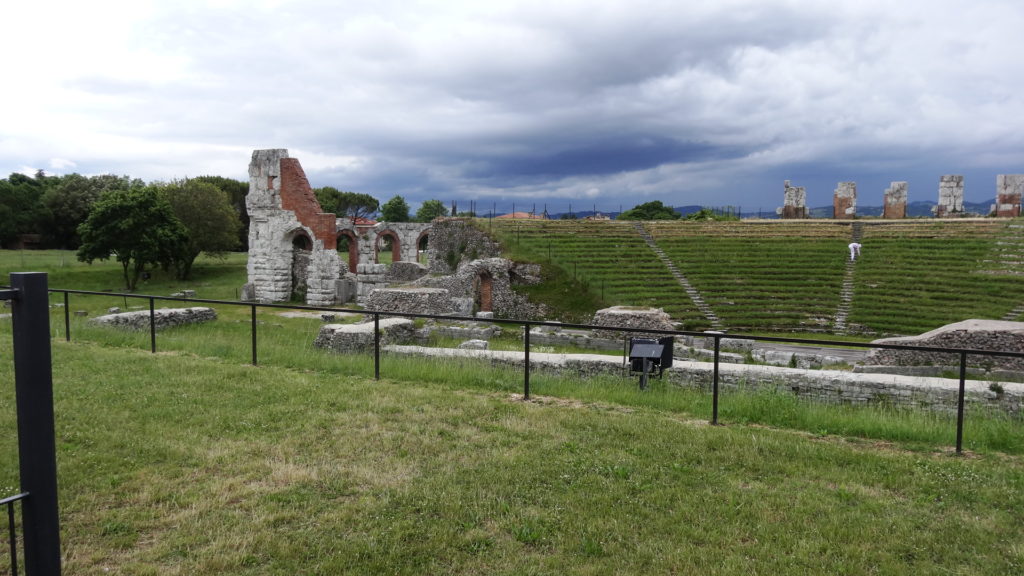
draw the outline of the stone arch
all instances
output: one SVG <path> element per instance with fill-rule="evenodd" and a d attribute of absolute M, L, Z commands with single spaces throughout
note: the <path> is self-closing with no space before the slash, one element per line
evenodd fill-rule
<path fill-rule="evenodd" d="M 376 262 L 379 263 L 379 254 L 384 244 L 386 238 L 390 238 L 392 258 L 392 263 L 401 261 L 401 242 L 399 234 L 389 229 L 386 229 L 379 232 L 376 238 L 374 251 Z"/>
<path fill-rule="evenodd" d="M 429 262 L 422 261 L 429 253 L 429 243 L 430 229 L 426 228 L 420 233 L 416 241 L 416 247 L 417 262 L 425 265 L 429 265 Z M 424 258 L 421 258 L 421 253 Z"/>
<path fill-rule="evenodd" d="M 314 246 L 311 237 L 305 229 L 299 228 L 288 234 L 286 238 L 291 247 L 291 252 L 289 292 L 292 299 L 304 301 L 308 287 L 308 271 Z"/>
<path fill-rule="evenodd" d="M 474 276 L 473 283 L 474 310 L 481 312 L 489 312 L 493 311 L 493 278 L 490 272 L 486 270 L 481 270 Z"/>
<path fill-rule="evenodd" d="M 356 269 L 359 262 L 359 241 L 357 236 L 350 230 L 340 230 L 337 235 L 337 249 L 340 254 L 343 250 L 347 250 L 348 254 L 348 271 L 351 273 L 356 273 Z M 344 247 L 347 243 L 347 248 Z"/>

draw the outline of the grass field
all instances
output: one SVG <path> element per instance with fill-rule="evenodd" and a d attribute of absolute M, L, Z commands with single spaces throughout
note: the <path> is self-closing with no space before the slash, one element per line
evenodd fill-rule
<path fill-rule="evenodd" d="M 710 398 L 702 392 L 657 386 L 645 394 L 624 378 L 562 378 L 536 373 L 533 402 L 521 401 L 519 371 L 475 363 L 383 357 L 382 381 L 373 381 L 370 356 L 324 354 L 310 345 L 319 321 L 260 312 L 260 367 L 248 366 L 248 309 L 224 307 L 216 323 L 160 332 L 158 355 L 148 353 L 148 336 L 102 330 L 75 317 L 72 343 L 54 339 L 54 385 L 65 574 L 616 574 L 620 573 L 799 574 L 1012 574 L 1024 571 L 1024 429 L 1018 419 L 968 414 L 965 457 L 951 455 L 953 420 L 944 416 L 874 407 L 859 408 L 805 404 L 788 395 L 733 393 L 722 396 L 721 426 L 709 427 Z M 5 495 L 18 489 L 9 319 L 0 322 L 0 453 L 0 485 Z M 155 273 L 146 290 L 161 295 L 189 287 L 201 297 L 229 298 L 244 279 L 244 258 L 221 263 L 202 261 L 195 281 L 184 285 Z M 54 254 L 38 254 L 31 267 L 52 272 L 51 286 L 119 290 L 117 266 L 76 267 Z M 95 315 L 120 299 L 82 296 L 71 303 Z M 18 254 L 0 253 L 3 274 L 22 265 Z M 59 337 L 64 315 L 55 308 L 52 326 Z"/>

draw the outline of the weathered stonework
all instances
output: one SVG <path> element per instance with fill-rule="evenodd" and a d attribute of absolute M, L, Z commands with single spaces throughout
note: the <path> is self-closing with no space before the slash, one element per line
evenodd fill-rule
<path fill-rule="evenodd" d="M 856 215 L 856 182 L 840 182 L 834 192 L 833 215 L 833 219 L 853 219 Z"/>
<path fill-rule="evenodd" d="M 942 175 L 940 180 L 937 205 L 932 209 L 935 216 L 939 218 L 960 215 L 964 212 L 963 204 L 964 192 L 964 180 L 962 175 Z"/>
<path fill-rule="evenodd" d="M 997 175 L 996 182 L 996 203 L 992 210 L 997 217 L 1019 217 L 1021 214 L 1021 206 L 1022 194 L 1024 194 L 1024 174 L 1011 174 L 1007 175 Z"/>
<path fill-rule="evenodd" d="M 406 262 L 396 262 L 387 267 L 385 274 L 385 280 L 390 283 L 401 283 L 414 281 L 424 276 L 428 273 L 427 267 L 417 262 Z"/>
<path fill-rule="evenodd" d="M 365 308 L 369 311 L 379 311 L 421 314 L 446 315 L 452 313 L 452 307 L 448 290 L 439 288 L 404 287 L 398 288 L 374 289 L 366 299 Z"/>
<path fill-rule="evenodd" d="M 500 257 L 501 247 L 482 231 L 475 227 L 469 220 L 461 218 L 445 218 L 433 221 L 428 251 L 430 273 L 436 275 L 451 274 L 457 272 L 460 262 Z"/>
<path fill-rule="evenodd" d="M 808 217 L 806 205 L 806 192 L 805 187 L 794 187 L 790 185 L 790 180 L 784 181 L 784 205 L 777 211 L 782 219 L 803 219 Z"/>
<path fill-rule="evenodd" d="M 452 299 L 471 298 L 473 303 L 472 312 L 494 312 L 497 316 L 505 318 L 526 319 L 543 317 L 545 310 L 543 306 L 530 303 L 525 297 L 513 291 L 511 287 L 513 281 L 522 281 L 527 283 L 534 279 L 535 268 L 531 266 L 521 266 L 503 258 L 486 258 L 462 263 L 456 273 L 446 276 L 428 276 L 416 281 L 413 285 L 446 289 Z"/>
<path fill-rule="evenodd" d="M 663 330 L 677 330 L 676 326 L 672 322 L 670 316 L 661 309 L 626 306 L 616 306 L 602 309 L 596 312 L 591 323 L 592 325 L 622 328 L 631 328 Z M 624 337 L 644 337 L 657 338 L 665 335 L 655 333 L 625 333 L 612 330 L 594 330 L 593 334 L 595 338 L 614 339 L 620 339 Z"/>
<path fill-rule="evenodd" d="M 934 347 L 977 349 L 1013 352 L 1024 352 L 1024 323 L 992 320 L 968 320 L 948 325 L 917 336 L 876 340 L 872 343 L 914 345 Z M 869 365 L 910 366 L 958 366 L 960 358 L 956 353 L 874 349 L 870 352 L 863 363 Z M 990 370 L 995 369 L 1017 371 L 1024 371 L 1024 359 L 990 356 L 968 355 L 968 366 Z"/>
<path fill-rule="evenodd" d="M 340 353 L 373 351 L 375 343 L 374 321 L 357 324 L 328 324 L 321 326 L 319 333 L 314 342 L 315 347 Z M 416 337 L 413 320 L 405 318 L 388 317 L 379 319 L 380 338 L 381 344 L 405 344 L 415 341 Z"/>
<path fill-rule="evenodd" d="M 216 320 L 216 311 L 207 307 L 192 307 L 188 308 L 163 308 L 154 310 L 153 321 L 157 330 L 175 326 L 206 322 Z M 90 323 L 135 331 L 150 330 L 150 310 L 137 311 L 109 314 L 91 319 Z"/>
<path fill-rule="evenodd" d="M 336 249 L 336 227 L 334 215 L 323 213 L 297 159 L 288 158 L 287 149 L 254 150 L 249 168 L 250 188 L 245 202 L 250 219 L 248 277 L 252 298 L 261 302 L 282 302 L 304 293 L 306 303 L 317 306 L 330 305 L 335 301 L 336 282 L 343 270 Z"/>
<path fill-rule="evenodd" d="M 890 187 L 884 191 L 883 214 L 883 219 L 902 219 L 906 217 L 908 196 L 908 183 L 903 180 L 898 182 L 891 182 Z"/>

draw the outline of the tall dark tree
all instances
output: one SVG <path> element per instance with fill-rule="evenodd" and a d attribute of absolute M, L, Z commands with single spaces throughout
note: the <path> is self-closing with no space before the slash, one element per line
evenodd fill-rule
<path fill-rule="evenodd" d="M 145 185 L 138 179 L 132 180 L 128 176 L 104 175 L 87 177 L 74 173 L 60 177 L 48 177 L 49 184 L 42 200 L 52 217 L 47 228 L 47 233 L 53 245 L 66 249 L 76 249 L 80 243 L 77 229 L 87 218 L 92 204 L 107 190 L 124 190 Z"/>
<path fill-rule="evenodd" d="M 162 191 L 166 196 L 175 215 L 184 225 L 188 234 L 181 256 L 175 261 L 176 276 L 180 279 L 189 279 L 195 259 L 203 252 L 215 257 L 223 257 L 225 252 L 235 249 L 239 243 L 238 231 L 242 225 L 227 193 L 211 183 L 194 179 L 179 180 L 162 186 Z"/>
<path fill-rule="evenodd" d="M 423 201 L 416 213 L 416 220 L 419 222 L 430 222 L 434 219 L 440 217 L 448 216 L 448 210 L 441 201 L 434 199 Z"/>
<path fill-rule="evenodd" d="M 9 246 L 18 240 L 18 236 L 24 234 L 39 234 L 44 230 L 49 218 L 49 214 L 41 200 L 45 190 L 42 181 L 19 173 L 12 173 L 8 178 L 0 181 L 0 246 Z"/>
<path fill-rule="evenodd" d="M 147 265 L 159 265 L 168 269 L 182 255 L 187 241 L 187 232 L 184 226 L 175 216 L 167 199 L 155 185 L 127 190 L 114 190 L 104 193 L 94 204 L 87 219 L 79 228 L 78 232 L 82 242 L 77 253 L 78 260 L 90 263 L 97 259 L 105 260 L 113 256 L 122 264 L 125 285 L 128 290 L 134 290 L 141 274 Z"/>
<path fill-rule="evenodd" d="M 229 178 L 218 176 L 200 176 L 191 180 L 209 183 L 215 186 L 228 194 L 231 203 L 242 225 L 238 233 L 239 237 L 239 246 L 246 250 L 248 242 L 249 218 L 246 205 L 246 197 L 249 191 L 249 183 Z"/>
<path fill-rule="evenodd" d="M 387 201 L 381 208 L 381 217 L 386 222 L 407 222 L 410 220 L 409 213 L 409 207 L 403 196 L 397 195 Z"/>
<path fill-rule="evenodd" d="M 634 207 L 621 213 L 617 218 L 619 220 L 678 220 L 682 215 L 672 208 L 664 205 L 661 201 L 651 201 Z"/>

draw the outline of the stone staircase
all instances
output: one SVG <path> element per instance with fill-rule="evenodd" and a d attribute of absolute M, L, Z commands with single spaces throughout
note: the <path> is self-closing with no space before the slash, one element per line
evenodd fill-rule
<path fill-rule="evenodd" d="M 997 242 L 999 249 L 999 271 L 991 272 L 1012 275 L 1024 275 L 1024 224 L 1010 224 L 1007 228 L 1009 233 L 1007 237 Z M 1000 319 L 1007 321 L 1020 321 L 1024 315 L 1024 303 L 1020 303 Z"/>
<path fill-rule="evenodd" d="M 847 258 L 843 282 L 840 295 L 840 303 L 835 314 L 833 326 L 833 332 L 838 335 L 846 334 L 848 326 L 847 322 L 853 299 L 854 293 L 854 277 L 856 261 Z M 860 242 L 862 237 L 862 222 L 853 222 L 851 230 L 851 242 Z"/>
<path fill-rule="evenodd" d="M 637 232 L 668 269 L 686 292 L 697 308 L 709 322 L 713 330 L 723 330 L 723 324 L 707 303 L 703 299 L 698 290 L 692 286 L 679 269 L 656 243 L 654 239 L 647 231 L 642 222 L 634 222 L 634 226 Z"/>

